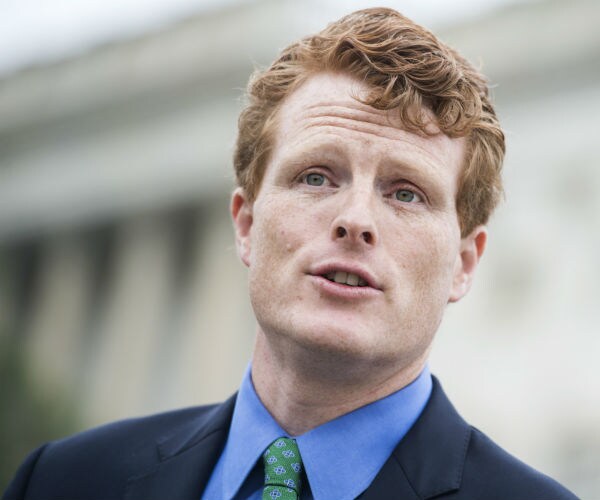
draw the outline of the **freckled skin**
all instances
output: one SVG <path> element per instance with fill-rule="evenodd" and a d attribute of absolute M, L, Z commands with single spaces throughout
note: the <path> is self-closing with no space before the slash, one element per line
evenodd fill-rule
<path fill-rule="evenodd" d="M 458 300 L 465 294 L 486 237 L 483 227 L 462 240 L 455 205 L 458 180 L 464 157 L 464 141 L 439 134 L 429 138 L 402 130 L 393 112 L 379 111 L 360 103 L 353 97 L 366 90 L 362 83 L 346 75 L 321 73 L 313 76 L 287 98 L 279 112 L 275 144 L 255 203 L 247 203 L 242 190 L 235 191 L 232 205 L 238 245 L 242 259 L 248 266 L 251 300 L 259 327 L 254 366 L 273 356 L 273 352 L 305 367 L 322 378 L 337 376 L 347 384 L 355 376 L 375 384 L 390 384 L 385 393 L 399 388 L 393 378 L 407 369 L 416 374 L 422 367 L 447 303 Z M 364 300 L 347 300 L 328 293 L 310 273 L 314 266 L 326 261 L 355 262 L 375 278 L 380 289 Z M 399 201 L 395 196 L 399 188 L 416 194 L 412 202 Z M 308 173 L 316 173 L 323 184 L 315 186 L 306 182 Z"/>

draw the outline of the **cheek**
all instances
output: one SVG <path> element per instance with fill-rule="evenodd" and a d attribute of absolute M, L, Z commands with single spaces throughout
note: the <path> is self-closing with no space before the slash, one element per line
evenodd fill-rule
<path fill-rule="evenodd" d="M 255 266 L 273 265 L 280 260 L 286 261 L 302 244 L 302 235 L 306 232 L 303 228 L 297 214 L 286 205 L 270 203 L 264 207 L 261 212 L 265 217 L 255 217 L 252 238 L 252 261 Z"/>
<path fill-rule="evenodd" d="M 436 224 L 416 224 L 405 231 L 403 241 L 396 246 L 396 256 L 397 262 L 402 262 L 403 272 L 412 274 L 414 285 L 419 288 L 432 290 L 438 287 L 447 288 L 452 281 L 452 276 L 459 238 L 459 233 L 452 223 L 440 223 Z"/>
<path fill-rule="evenodd" d="M 288 203 L 269 203 L 262 206 L 254 220 L 252 231 L 252 245 L 249 275 L 250 297 L 256 316 L 263 328 L 267 328 L 271 321 L 292 303 L 302 301 L 301 293 L 294 286 L 298 273 L 302 269 L 299 265 L 301 252 L 305 242 L 310 238 L 298 214 Z M 285 317 L 284 323 L 291 321 L 291 317 Z"/>

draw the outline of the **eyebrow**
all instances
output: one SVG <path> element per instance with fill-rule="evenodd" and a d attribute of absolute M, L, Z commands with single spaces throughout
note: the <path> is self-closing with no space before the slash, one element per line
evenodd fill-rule
<path fill-rule="evenodd" d="M 431 201 L 444 199 L 444 187 L 451 179 L 437 174 L 444 170 L 445 164 L 441 161 L 421 157 L 416 158 L 411 154 L 397 152 L 399 148 L 390 148 L 377 162 L 375 166 L 379 180 L 385 182 L 406 180 L 415 184 L 426 191 L 428 197 Z M 327 134 L 315 132 L 310 141 L 290 146 L 280 158 L 285 170 L 289 168 L 294 169 L 303 166 L 333 166 L 351 163 L 351 152 L 345 146 L 343 141 L 334 140 Z M 419 150 L 425 150 L 419 146 Z"/>
<path fill-rule="evenodd" d="M 348 154 L 345 148 L 336 142 L 323 137 L 318 140 L 309 144 L 291 145 L 282 156 L 283 162 L 287 164 L 300 165 L 313 162 L 318 163 L 325 161 L 331 163 L 339 163 L 341 158 L 343 163 L 349 161 Z"/>
<path fill-rule="evenodd" d="M 300 154 L 306 156 L 338 155 L 342 156 L 344 160 L 348 161 L 348 150 L 337 141 L 330 138 L 320 130 L 311 134 L 310 129 L 314 127 L 330 127 L 334 129 L 346 129 L 397 142 L 399 147 L 392 147 L 386 155 L 386 163 L 392 163 L 406 169 L 417 171 L 423 169 L 438 171 L 444 167 L 444 162 L 434 156 L 420 144 L 414 142 L 410 143 L 411 148 L 416 148 L 425 154 L 425 158 L 406 158 L 406 151 L 400 154 L 401 144 L 407 142 L 405 138 L 386 134 L 376 133 L 373 129 L 381 129 L 381 125 L 367 123 L 357 120 L 347 120 L 356 126 L 347 126 L 339 123 L 339 117 L 335 118 L 329 116 L 331 124 L 327 118 L 314 119 L 303 128 L 303 132 L 310 135 L 302 137 L 304 140 L 309 139 L 311 135 L 319 135 L 320 137 L 308 145 L 303 144 L 298 147 L 292 145 L 290 151 L 292 155 Z M 390 125 L 390 129 L 398 130 Z"/>

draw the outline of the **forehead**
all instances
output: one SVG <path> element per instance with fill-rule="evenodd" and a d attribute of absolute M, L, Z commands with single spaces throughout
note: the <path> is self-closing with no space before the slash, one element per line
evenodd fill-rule
<path fill-rule="evenodd" d="M 348 140 L 356 139 L 357 143 L 361 145 L 377 143 L 378 151 L 400 153 L 417 152 L 422 159 L 439 167 L 457 163 L 458 168 L 462 167 L 465 145 L 463 138 L 451 138 L 439 132 L 432 113 L 426 109 L 421 110 L 431 119 L 426 129 L 434 135 L 427 135 L 409 132 L 404 128 L 399 116 L 398 110 L 379 110 L 360 102 L 371 89 L 368 85 L 351 76 L 339 73 L 318 73 L 310 77 L 284 100 L 278 111 L 273 151 L 276 153 L 305 145 L 326 142 L 337 142 L 344 147 L 348 146 Z M 402 145 L 410 145 L 404 149 Z"/>

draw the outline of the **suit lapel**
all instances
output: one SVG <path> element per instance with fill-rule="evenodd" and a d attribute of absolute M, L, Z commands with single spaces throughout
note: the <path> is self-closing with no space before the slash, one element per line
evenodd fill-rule
<path fill-rule="evenodd" d="M 384 465 L 374 480 L 365 492 L 359 496 L 360 500 L 400 499 L 405 500 L 421 500 L 413 488 L 408 478 L 405 474 L 400 465 L 392 456 Z"/>
<path fill-rule="evenodd" d="M 422 414 L 396 448 L 371 485 L 360 498 L 364 500 L 372 500 L 384 498 L 425 499 L 459 489 L 468 445 L 471 434 L 471 430 L 467 423 L 460 417 L 444 393 L 437 379 L 433 377 L 432 394 Z"/>
<path fill-rule="evenodd" d="M 470 427 L 458 414 L 444 393 L 437 379 L 433 377 L 432 394 L 422 414 L 397 447 L 367 490 L 360 496 L 360 500 L 379 500 L 383 498 L 400 498 L 408 500 L 425 499 L 457 490 L 460 486 L 467 448 L 471 433 Z M 155 462 L 140 474 L 130 479 L 124 498 L 131 500 L 138 499 L 153 500 L 168 498 L 174 500 L 192 499 L 198 500 L 209 479 L 227 438 L 235 401 L 235 396 L 204 414 L 193 429 L 184 429 L 162 439 L 156 445 L 157 454 Z"/>
<path fill-rule="evenodd" d="M 141 474 L 130 478 L 124 498 L 131 500 L 137 499 L 156 500 L 168 498 L 174 500 L 192 499 L 198 500 L 209 479 L 227 438 L 235 401 L 235 396 L 224 403 L 214 408 L 207 414 L 202 416 L 202 421 L 196 424 L 194 429 L 181 429 L 157 442 L 157 451 L 156 462 Z"/>

